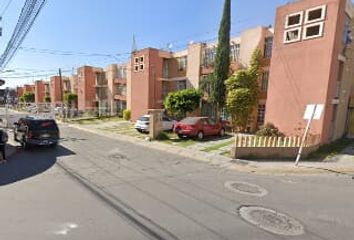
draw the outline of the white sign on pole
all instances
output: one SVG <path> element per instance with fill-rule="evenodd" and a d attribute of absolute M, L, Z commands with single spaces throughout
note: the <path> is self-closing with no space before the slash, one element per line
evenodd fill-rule
<path fill-rule="evenodd" d="M 310 120 L 313 115 L 313 117 L 314 120 L 319 120 L 321 117 L 324 107 L 324 105 L 322 104 L 310 104 L 306 106 L 305 114 L 304 115 L 304 119 L 306 120 Z"/>
<path fill-rule="evenodd" d="M 309 131 L 312 120 L 319 120 L 321 117 L 324 107 L 324 105 L 322 104 L 308 104 L 305 111 L 304 118 L 306 120 L 308 120 L 307 124 L 301 143 L 298 154 L 296 158 L 295 165 L 297 166 L 300 160 L 304 145 Z"/>

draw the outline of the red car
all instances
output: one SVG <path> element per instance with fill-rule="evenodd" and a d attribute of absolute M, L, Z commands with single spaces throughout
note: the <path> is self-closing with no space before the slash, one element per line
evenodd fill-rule
<path fill-rule="evenodd" d="M 174 131 L 180 138 L 185 137 L 196 137 L 200 140 L 201 140 L 206 136 L 224 136 L 225 134 L 225 128 L 224 123 L 217 123 L 207 117 L 188 117 L 177 123 L 174 127 Z"/>

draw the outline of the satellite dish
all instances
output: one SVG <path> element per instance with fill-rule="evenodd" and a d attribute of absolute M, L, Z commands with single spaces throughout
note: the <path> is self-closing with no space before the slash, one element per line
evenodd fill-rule
<path fill-rule="evenodd" d="M 189 43 L 190 45 L 194 44 L 194 41 L 192 39 Z"/>
<path fill-rule="evenodd" d="M 4 85 L 5 84 L 5 80 L 1 79 L 0 80 L 0 86 Z"/>
<path fill-rule="evenodd" d="M 171 43 L 168 44 L 168 49 L 171 50 L 173 48 L 173 44 Z"/>

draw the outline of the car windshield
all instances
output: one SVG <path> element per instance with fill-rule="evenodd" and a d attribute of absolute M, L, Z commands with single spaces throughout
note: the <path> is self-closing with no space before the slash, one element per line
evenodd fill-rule
<path fill-rule="evenodd" d="M 137 120 L 142 121 L 149 121 L 149 117 L 147 117 L 143 116 L 145 117 L 141 117 Z"/>
<path fill-rule="evenodd" d="M 55 122 L 52 120 L 33 120 L 35 121 L 30 121 L 30 128 L 33 130 L 41 130 L 45 129 L 50 130 L 57 130 L 57 126 Z"/>
<path fill-rule="evenodd" d="M 190 117 L 188 117 L 180 121 L 180 123 L 184 124 L 193 125 L 191 124 L 196 124 L 200 119 L 201 118 Z"/>

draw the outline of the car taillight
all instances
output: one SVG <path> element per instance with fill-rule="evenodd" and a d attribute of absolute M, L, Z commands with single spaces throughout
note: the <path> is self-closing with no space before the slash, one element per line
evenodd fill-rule
<path fill-rule="evenodd" d="M 28 132 L 27 137 L 27 138 L 31 139 L 33 136 L 32 132 Z"/>

